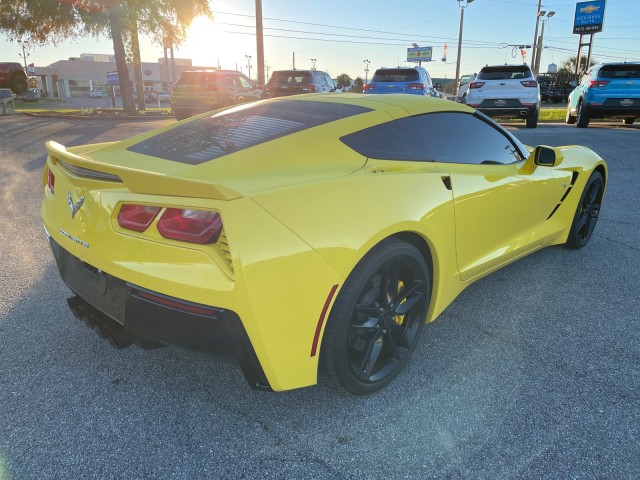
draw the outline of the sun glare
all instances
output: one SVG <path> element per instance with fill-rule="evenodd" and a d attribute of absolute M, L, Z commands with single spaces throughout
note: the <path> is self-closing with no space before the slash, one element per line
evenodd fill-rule
<path fill-rule="evenodd" d="M 221 36 L 219 32 L 219 28 L 213 20 L 205 17 L 196 17 L 190 26 L 185 45 L 180 48 L 180 56 L 191 58 L 194 66 L 201 66 L 214 67 L 217 65 L 216 46 L 220 45 Z"/>

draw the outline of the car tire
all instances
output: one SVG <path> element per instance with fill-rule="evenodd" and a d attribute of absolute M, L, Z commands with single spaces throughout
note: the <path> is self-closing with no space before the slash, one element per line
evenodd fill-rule
<path fill-rule="evenodd" d="M 624 120 L 624 124 L 627 125 L 632 125 L 634 123 L 635 119 L 636 118 L 626 118 L 622 120 Z"/>
<path fill-rule="evenodd" d="M 26 78 L 20 75 L 14 75 L 10 81 L 10 87 L 13 92 L 18 95 L 25 93 L 28 89 L 28 84 Z"/>
<path fill-rule="evenodd" d="M 427 308 L 429 304 L 431 287 L 429 270 L 422 254 L 412 244 L 396 239 L 386 239 L 367 253 L 350 274 L 336 299 L 328 319 L 322 343 L 320 357 L 320 374 L 326 382 L 354 394 L 371 394 L 388 385 L 400 372 L 408 362 L 417 345 L 425 324 Z"/>
<path fill-rule="evenodd" d="M 585 103 L 581 101 L 578 105 L 578 108 L 576 120 L 576 126 L 579 128 L 585 128 L 589 126 L 590 118 L 587 107 L 583 104 Z"/>
<path fill-rule="evenodd" d="M 567 124 L 572 125 L 576 123 L 576 116 L 571 115 L 571 108 L 570 103 L 567 103 L 567 109 L 566 113 L 565 122 Z"/>
<path fill-rule="evenodd" d="M 589 242 L 596 224 L 599 214 L 604 191 L 604 183 L 603 178 L 600 172 L 594 171 L 589 178 L 584 188 L 576 210 L 566 244 L 568 248 L 578 249 L 582 248 Z"/>
<path fill-rule="evenodd" d="M 537 108 L 530 112 L 526 119 L 526 128 L 536 128 L 537 126 L 539 115 L 539 109 Z"/>
<path fill-rule="evenodd" d="M 173 112 L 177 121 L 180 121 L 185 119 L 189 117 L 190 116 L 187 112 L 179 110 Z"/>

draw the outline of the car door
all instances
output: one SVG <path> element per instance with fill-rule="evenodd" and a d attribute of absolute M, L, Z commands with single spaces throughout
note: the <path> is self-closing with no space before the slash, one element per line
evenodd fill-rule
<path fill-rule="evenodd" d="M 524 160 L 529 152 L 505 130 L 483 116 L 448 112 L 428 115 L 431 153 L 441 169 L 449 174 L 449 179 L 454 201 L 456 235 L 456 253 L 461 280 L 469 280 L 542 246 L 547 234 L 545 223 L 567 190 L 564 178 L 556 178 L 549 167 L 533 166 Z"/>

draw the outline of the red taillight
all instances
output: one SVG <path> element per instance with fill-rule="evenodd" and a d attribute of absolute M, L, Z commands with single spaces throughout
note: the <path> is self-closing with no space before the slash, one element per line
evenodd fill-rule
<path fill-rule="evenodd" d="M 317 86 L 315 85 L 301 85 L 302 92 L 307 93 L 315 93 L 317 90 Z"/>
<path fill-rule="evenodd" d="M 52 194 L 54 194 L 55 180 L 55 176 L 51 170 L 47 169 L 48 170 L 47 179 L 47 183 L 48 187 Z"/>
<path fill-rule="evenodd" d="M 528 81 L 522 81 L 520 82 L 523 86 L 528 87 L 537 87 L 538 85 L 537 81 L 535 80 L 530 80 Z"/>
<path fill-rule="evenodd" d="M 121 207 L 118 217 L 117 216 L 119 225 L 123 228 L 135 231 L 142 232 L 148 228 L 155 218 L 160 210 L 160 207 L 155 207 L 142 205 L 126 204 Z"/>
<path fill-rule="evenodd" d="M 215 243 L 218 239 L 222 230 L 222 221 L 220 215 L 216 212 L 196 210 L 187 210 L 171 208 L 166 210 L 158 222 L 158 230 L 163 237 L 171 239 L 194 243 L 202 244 Z"/>
<path fill-rule="evenodd" d="M 486 82 L 470 82 L 469 85 L 469 89 L 478 89 L 482 87 Z"/>
<path fill-rule="evenodd" d="M 375 84 L 365 84 L 363 87 L 363 91 L 368 91 L 373 90 L 377 87 L 376 86 Z"/>
<path fill-rule="evenodd" d="M 607 81 L 595 80 L 591 80 L 589 83 L 589 88 L 596 87 L 602 87 L 606 86 L 609 82 Z"/>
<path fill-rule="evenodd" d="M 423 83 L 409 83 L 408 86 L 410 89 L 419 90 L 424 90 L 425 86 Z"/>

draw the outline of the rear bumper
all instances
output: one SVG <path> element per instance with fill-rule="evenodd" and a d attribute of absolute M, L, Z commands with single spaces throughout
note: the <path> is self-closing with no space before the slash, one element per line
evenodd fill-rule
<path fill-rule="evenodd" d="M 631 107 L 616 106 L 596 105 L 590 104 L 586 104 L 590 118 L 620 117 L 618 118 L 640 118 L 640 105 L 635 105 Z"/>
<path fill-rule="evenodd" d="M 533 114 L 537 109 L 537 107 L 521 106 L 522 107 L 506 108 L 492 108 L 476 107 L 477 110 L 483 113 L 488 116 L 493 117 L 514 117 L 525 118 Z"/>
<path fill-rule="evenodd" d="M 181 347 L 217 356 L 235 359 L 240 365 L 247 381 L 252 388 L 272 390 L 239 316 L 231 310 L 202 305 L 154 292 L 129 283 L 89 265 L 70 254 L 50 237 L 50 242 L 62 279 L 76 295 L 67 301 L 75 316 L 82 320 L 120 349 L 136 342 L 145 349 L 169 345 Z"/>

